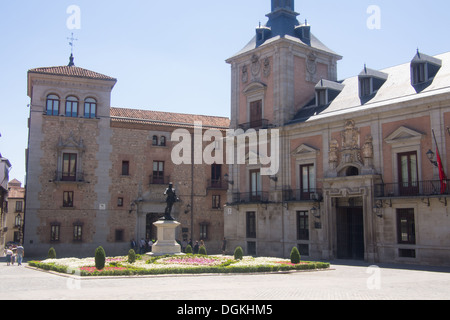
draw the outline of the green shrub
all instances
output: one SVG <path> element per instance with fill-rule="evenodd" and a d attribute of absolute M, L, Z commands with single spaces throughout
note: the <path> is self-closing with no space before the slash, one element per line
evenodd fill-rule
<path fill-rule="evenodd" d="M 290 257 L 291 263 L 295 264 L 299 264 L 301 260 L 301 257 L 299 252 L 297 248 L 298 247 L 293 247 L 292 251 L 291 252 Z"/>
<path fill-rule="evenodd" d="M 199 253 L 197 254 L 203 255 L 207 255 L 207 251 L 205 247 L 206 246 L 201 246 L 199 249 Z"/>
<path fill-rule="evenodd" d="M 53 247 L 49 249 L 48 254 L 48 259 L 56 259 L 56 252 L 54 248 Z"/>
<path fill-rule="evenodd" d="M 191 245 L 187 245 L 186 250 L 185 248 L 185 253 L 190 254 L 194 253 L 193 252 L 192 246 Z"/>
<path fill-rule="evenodd" d="M 239 246 L 235 249 L 234 254 L 234 259 L 237 260 L 242 260 L 243 258 L 243 249 Z"/>
<path fill-rule="evenodd" d="M 106 255 L 104 250 L 101 246 L 97 248 L 95 252 L 95 267 L 99 270 L 105 269 L 103 268 L 105 267 Z"/>
<path fill-rule="evenodd" d="M 131 264 L 135 262 L 136 260 L 136 254 L 134 250 L 132 249 L 130 249 L 128 253 L 128 262 Z"/>

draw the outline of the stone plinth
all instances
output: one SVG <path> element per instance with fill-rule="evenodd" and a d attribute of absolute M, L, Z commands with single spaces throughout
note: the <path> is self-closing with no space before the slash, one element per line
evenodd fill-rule
<path fill-rule="evenodd" d="M 176 221 L 161 220 L 154 223 L 157 228 L 157 237 L 158 241 L 152 246 L 152 250 L 151 254 L 154 255 L 177 254 L 181 254 L 181 247 L 176 241 L 175 237 L 176 233 L 176 228 L 181 224 Z"/>

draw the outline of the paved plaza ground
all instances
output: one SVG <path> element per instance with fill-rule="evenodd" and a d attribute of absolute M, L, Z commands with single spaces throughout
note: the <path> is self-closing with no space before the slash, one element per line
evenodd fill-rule
<path fill-rule="evenodd" d="M 274 274 L 216 275 L 151 276 L 111 278 L 79 278 L 54 274 L 29 268 L 25 264 L 21 266 L 7 266 L 5 262 L 0 263 L 0 299 L 5 300 L 147 300 L 178 300 L 182 301 L 197 300 L 205 301 L 216 300 L 234 301 L 239 300 L 357 300 L 450 300 L 450 268 L 422 267 L 399 265 L 380 265 L 376 267 L 363 263 L 338 261 L 332 263 L 330 271 L 300 272 Z"/>

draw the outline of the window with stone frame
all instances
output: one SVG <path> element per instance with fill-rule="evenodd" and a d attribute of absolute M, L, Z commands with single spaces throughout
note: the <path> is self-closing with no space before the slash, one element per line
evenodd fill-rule
<path fill-rule="evenodd" d="M 163 184 L 165 183 L 164 176 L 164 169 L 165 165 L 164 161 L 153 161 L 153 167 L 152 184 Z"/>
<path fill-rule="evenodd" d="M 59 96 L 58 96 L 54 94 L 51 94 L 47 96 L 46 105 L 46 114 L 52 116 L 58 116 L 59 114 L 59 110 L 60 100 Z"/>
<path fill-rule="evenodd" d="M 74 153 L 64 153 L 63 155 L 62 176 L 62 180 L 65 181 L 76 181 L 77 173 L 77 161 L 78 155 Z"/>
<path fill-rule="evenodd" d="M 121 174 L 123 176 L 129 176 L 130 174 L 130 162 L 128 161 L 122 161 L 122 165 Z"/>
<path fill-rule="evenodd" d="M 50 241 L 53 242 L 59 242 L 60 240 L 60 224 L 58 223 L 52 223 L 50 227 Z"/>
<path fill-rule="evenodd" d="M 73 226 L 73 241 L 76 242 L 81 242 L 82 240 L 83 229 L 83 225 L 80 223 L 75 223 Z"/>
<path fill-rule="evenodd" d="M 89 118 L 91 119 L 96 118 L 97 114 L 97 102 L 95 99 L 91 98 L 87 98 L 85 101 L 84 106 L 84 116 L 85 118 Z"/>
<path fill-rule="evenodd" d="M 208 224 L 206 223 L 201 223 L 200 226 L 200 237 L 199 235 L 200 240 L 207 240 L 208 238 Z"/>
<path fill-rule="evenodd" d="M 220 195 L 213 195 L 212 198 L 212 209 L 220 209 L 221 207 L 221 199 Z"/>
<path fill-rule="evenodd" d="M 414 213 L 414 209 L 397 209 L 397 224 L 398 244 L 409 244 L 413 245 L 416 244 L 415 223 Z"/>
<path fill-rule="evenodd" d="M 247 212 L 246 215 L 246 237 L 249 238 L 256 238 L 256 212 Z"/>
<path fill-rule="evenodd" d="M 309 240 L 309 220 L 308 211 L 297 211 L 297 240 Z"/>
<path fill-rule="evenodd" d="M 64 191 L 63 194 L 63 207 L 66 208 L 73 208 L 74 206 L 74 192 L 72 191 Z"/>
<path fill-rule="evenodd" d="M 74 117 L 74 118 L 78 117 L 78 107 L 79 103 L 77 98 L 73 96 L 70 96 L 66 98 L 66 103 L 65 116 L 68 117 Z"/>

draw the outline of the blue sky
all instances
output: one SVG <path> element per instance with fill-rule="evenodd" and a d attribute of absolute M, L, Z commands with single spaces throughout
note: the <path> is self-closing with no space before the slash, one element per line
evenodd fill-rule
<path fill-rule="evenodd" d="M 67 65 L 70 52 L 67 38 L 74 31 L 76 38 L 74 52 L 76 65 L 117 78 L 118 82 L 112 93 L 112 106 L 222 116 L 230 115 L 230 67 L 224 61 L 244 47 L 254 35 L 254 30 L 258 23 L 267 23 L 266 15 L 270 10 L 270 0 L 198 0 L 194 1 L 178 0 L 167 1 L 145 0 L 90 0 L 21 0 L 0 2 L 0 111 L 0 153 L 11 161 L 13 168 L 9 177 L 25 181 L 25 149 L 27 145 L 27 120 L 29 113 L 27 91 L 27 70 L 38 67 Z M 415 0 L 334 1 L 330 0 L 306 1 L 297 0 L 295 6 L 301 22 L 307 19 L 315 35 L 325 44 L 344 58 L 338 65 L 338 78 L 342 79 L 359 74 L 365 63 L 372 69 L 381 69 L 408 62 L 412 59 L 418 47 L 424 54 L 434 55 L 450 51 L 448 17 L 450 2 L 446 0 L 431 0 L 427 2 Z M 81 11 L 81 30 L 68 30 L 66 22 L 70 16 L 66 9 L 71 5 L 77 5 Z M 371 4 L 380 8 L 380 29 L 368 29 L 367 21 L 372 15 L 366 11 Z"/>

